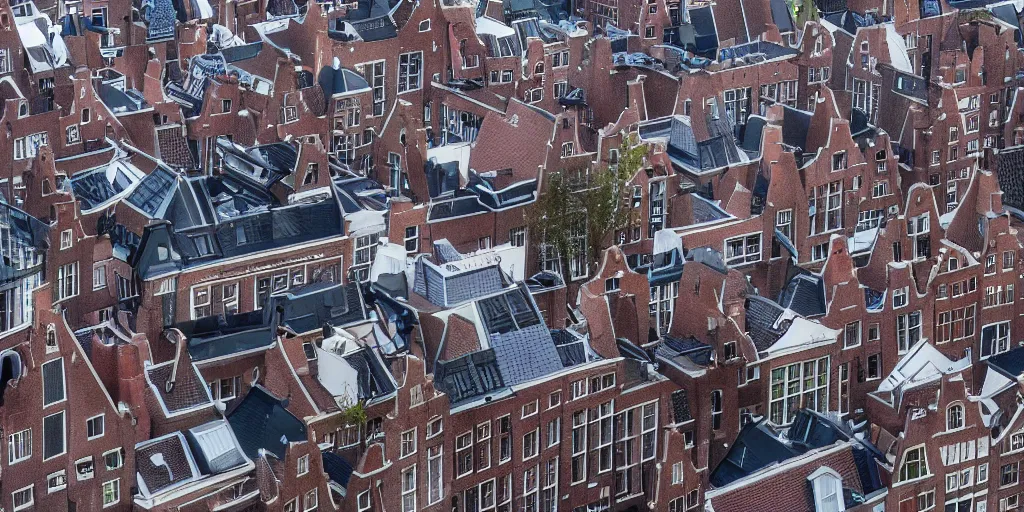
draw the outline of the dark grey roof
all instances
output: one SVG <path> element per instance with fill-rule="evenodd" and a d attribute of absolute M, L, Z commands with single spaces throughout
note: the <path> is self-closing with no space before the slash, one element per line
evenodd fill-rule
<path fill-rule="evenodd" d="M 691 413 L 686 389 L 680 389 L 673 392 L 671 395 L 673 410 L 674 423 L 683 423 L 694 419 Z"/>
<path fill-rule="evenodd" d="M 713 15 L 713 11 L 711 6 L 692 9 L 688 9 L 693 33 L 693 37 L 696 53 L 706 54 L 715 52 L 719 45 L 717 30 Z"/>
<path fill-rule="evenodd" d="M 341 327 L 366 320 L 368 316 L 361 299 L 361 290 L 358 282 L 351 282 L 345 285 L 328 282 L 320 282 L 311 284 L 271 297 L 271 310 L 282 310 L 280 324 L 297 333 L 304 333 L 320 329 L 325 324 Z"/>
<path fill-rule="evenodd" d="M 307 442 L 306 426 L 304 422 L 286 410 L 287 403 L 275 397 L 260 385 L 253 386 L 243 399 L 228 415 L 228 420 L 244 453 L 251 458 L 259 457 L 259 450 L 263 449 L 284 461 L 288 442 Z"/>
<path fill-rule="evenodd" d="M 129 113 L 146 109 L 150 107 L 143 96 L 139 92 L 132 89 L 123 90 L 103 82 L 97 81 L 98 84 L 97 91 L 100 98 L 103 102 L 115 115 L 125 113 Z"/>
<path fill-rule="evenodd" d="M 895 92 L 926 102 L 928 101 L 927 80 L 921 77 L 897 71 L 894 74 L 892 89 Z"/>
<path fill-rule="evenodd" d="M 792 278 L 781 292 L 778 302 L 781 306 L 788 308 L 805 317 L 813 317 L 825 314 L 826 306 L 822 279 L 818 276 L 802 272 Z"/>
<path fill-rule="evenodd" d="M 1024 373 L 1024 347 L 1017 347 L 1007 352 L 991 356 L 986 361 L 987 365 L 992 369 L 1011 379 L 1016 379 Z"/>
<path fill-rule="evenodd" d="M 364 347 L 343 357 L 351 367 L 357 371 L 358 398 L 363 401 L 368 401 L 374 398 L 387 395 L 396 390 L 393 382 L 390 377 L 389 369 L 385 367 L 380 359 L 370 347 Z"/>
<path fill-rule="evenodd" d="M 768 60 L 795 56 L 799 53 L 794 49 L 783 46 L 776 43 L 765 41 L 753 41 L 750 42 L 719 49 L 719 60 L 724 61 L 730 59 L 743 59 L 742 61 L 736 60 L 732 61 L 732 67 L 737 67 L 756 64 Z"/>
<path fill-rule="evenodd" d="M 773 23 L 777 26 L 780 33 L 784 33 L 791 32 L 795 30 L 791 11 L 788 4 L 785 0 L 770 0 L 771 11 L 772 15 Z"/>
<path fill-rule="evenodd" d="M 672 116 L 640 125 L 640 135 L 644 138 L 668 138 L 668 153 L 675 167 L 697 173 L 709 171 L 742 161 L 737 143 L 733 134 L 732 124 L 726 119 L 708 118 L 707 123 L 709 134 L 709 139 L 698 141 L 688 119 L 678 116 Z"/>
<path fill-rule="evenodd" d="M 783 308 L 771 300 L 758 296 L 748 296 L 746 303 L 746 330 L 756 348 L 760 351 L 768 350 L 785 333 L 785 329 L 776 329 L 775 324 L 784 312 Z"/>
<path fill-rule="evenodd" d="M 221 53 L 227 63 L 232 63 L 255 58 L 263 48 L 263 41 L 258 41 L 253 43 L 229 47 L 221 49 Z"/>
<path fill-rule="evenodd" d="M 768 425 L 765 420 L 755 423 L 751 423 L 744 427 L 724 458 L 710 475 L 710 483 L 716 487 L 722 487 L 772 464 L 782 462 L 798 455 L 800 452 L 780 439 L 778 433 Z"/>
<path fill-rule="evenodd" d="M 711 346 L 698 340 L 693 337 L 677 338 L 669 335 L 665 335 L 655 349 L 656 355 L 667 359 L 677 359 L 681 357 L 685 357 L 695 364 L 702 366 L 708 365 L 713 351 Z"/>
<path fill-rule="evenodd" d="M 475 397 L 485 395 L 506 386 L 497 363 L 494 349 L 483 349 L 449 361 L 439 361 L 435 368 L 435 384 L 448 395 L 451 404 L 456 404 Z"/>
<path fill-rule="evenodd" d="M 147 42 L 154 42 L 174 37 L 177 18 L 177 12 L 173 4 L 172 0 L 153 0 L 153 7 L 148 11 L 146 15 L 148 23 L 147 30 Z"/>
<path fill-rule="evenodd" d="M 176 176 L 174 172 L 159 165 L 155 170 L 145 177 L 131 194 L 125 200 L 151 217 L 155 217 L 160 211 L 161 206 L 165 203 L 167 196 L 176 190 L 175 184 Z"/>
<path fill-rule="evenodd" d="M 359 74 L 351 70 L 340 67 L 325 66 L 320 70 L 318 81 L 324 92 L 325 96 L 329 98 L 334 95 L 364 90 L 369 88 L 367 81 Z"/>
<path fill-rule="evenodd" d="M 325 451 L 321 453 L 324 471 L 328 476 L 330 481 L 335 483 L 343 488 L 347 488 L 353 469 L 352 465 L 344 458 L 332 452 Z"/>
<path fill-rule="evenodd" d="M 189 353 L 193 360 L 200 361 L 244 352 L 262 348 L 268 348 L 275 342 L 275 337 L 270 327 L 208 336 L 200 338 L 190 338 L 188 342 Z"/>
<path fill-rule="evenodd" d="M 807 137 L 812 115 L 812 113 L 788 106 L 783 106 L 783 120 L 782 129 L 783 143 L 794 148 L 799 148 L 798 153 L 802 153 L 807 144 Z"/>
<path fill-rule="evenodd" d="M 1003 192 L 1002 201 L 1004 205 L 1020 210 L 1024 210 L 1024 145 L 1000 150 L 998 160 L 997 175 L 1000 187 Z"/>
<path fill-rule="evenodd" d="M 181 434 L 177 432 L 168 436 L 142 443 L 135 446 L 135 463 L 138 476 L 151 496 L 180 483 L 191 480 L 199 476 L 193 469 L 190 462 L 191 454 Z"/>
<path fill-rule="evenodd" d="M 487 208 L 479 202 L 475 193 L 468 196 L 457 197 L 453 199 L 430 203 L 427 217 L 429 222 L 433 222 L 460 217 L 480 214 L 488 212 Z"/>
<path fill-rule="evenodd" d="M 101 204 L 130 187 L 132 182 L 119 167 L 115 166 L 113 180 L 108 179 L 107 174 L 108 167 L 104 166 L 84 173 L 79 173 L 72 177 L 70 181 L 75 197 L 81 204 L 81 210 L 89 210 Z"/>
<path fill-rule="evenodd" d="M 26 213 L 1 201 L 0 204 L 0 224 L 10 227 L 0 232 L 0 283 L 9 283 L 40 271 L 44 268 L 45 257 L 37 259 L 34 254 L 44 254 L 49 246 L 48 237 L 50 226 Z"/>

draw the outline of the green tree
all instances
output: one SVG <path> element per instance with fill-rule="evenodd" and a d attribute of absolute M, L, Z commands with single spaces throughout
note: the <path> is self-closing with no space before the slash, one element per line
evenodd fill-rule
<path fill-rule="evenodd" d="M 549 245 L 566 262 L 585 250 L 588 262 L 596 261 L 602 250 L 608 246 L 616 231 L 623 229 L 635 219 L 633 209 L 627 207 L 631 194 L 626 184 L 642 168 L 648 150 L 646 144 L 640 143 L 635 134 L 626 138 L 619 150 L 618 160 L 607 169 L 595 170 L 589 173 L 553 172 L 548 175 L 547 186 L 529 213 L 530 231 L 537 242 Z"/>

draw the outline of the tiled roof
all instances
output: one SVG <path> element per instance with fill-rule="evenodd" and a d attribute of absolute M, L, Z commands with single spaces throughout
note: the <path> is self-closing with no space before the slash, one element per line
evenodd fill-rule
<path fill-rule="evenodd" d="M 157 128 L 157 139 L 159 156 L 166 163 L 173 168 L 179 169 L 192 170 L 197 168 L 196 158 L 180 126 L 170 126 Z"/>
<path fill-rule="evenodd" d="M 170 414 L 184 411 L 206 405 L 213 405 L 205 382 L 194 365 L 180 365 L 177 374 L 173 387 L 168 393 L 166 383 L 171 376 L 173 368 L 173 362 L 169 361 L 155 366 L 150 366 L 147 370 L 147 377 L 162 404 Z"/>
<path fill-rule="evenodd" d="M 176 432 L 158 439 L 141 443 L 135 447 L 135 466 L 140 480 L 140 484 L 145 486 L 148 495 L 153 495 L 175 486 L 195 479 L 200 476 L 190 451 L 183 436 L 180 432 Z"/>

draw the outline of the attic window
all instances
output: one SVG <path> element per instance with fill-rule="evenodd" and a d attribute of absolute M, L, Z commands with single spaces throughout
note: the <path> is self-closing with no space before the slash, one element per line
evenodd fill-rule
<path fill-rule="evenodd" d="M 169 251 L 167 245 L 163 244 L 157 244 L 157 256 L 158 260 L 162 262 L 168 260 L 170 256 Z"/>
<path fill-rule="evenodd" d="M 91 109 L 87 108 L 83 108 L 82 110 L 81 117 L 81 124 L 86 124 L 90 122 L 91 120 Z"/>
<path fill-rule="evenodd" d="M 229 99 L 222 99 L 221 105 L 222 109 L 221 108 L 222 113 L 227 113 L 231 112 L 231 100 Z"/>
<path fill-rule="evenodd" d="M 536 63 L 534 70 L 534 74 L 544 74 L 544 63 L 545 62 L 541 61 Z"/>
<path fill-rule="evenodd" d="M 620 279 L 617 277 L 613 277 L 605 280 L 605 292 L 612 292 L 620 290 Z"/>
<path fill-rule="evenodd" d="M 812 485 L 815 502 L 815 508 L 816 512 L 842 512 L 846 510 L 844 501 L 842 498 L 842 479 L 840 475 L 829 467 L 821 467 L 808 477 Z"/>
<path fill-rule="evenodd" d="M 306 185 L 316 184 L 318 181 L 318 163 L 313 162 L 308 164 L 306 173 L 303 180 L 303 184 Z"/>
<path fill-rule="evenodd" d="M 418 31 L 421 32 L 425 32 L 431 30 L 430 19 L 426 19 L 422 21 L 421 21 L 418 26 Z"/>

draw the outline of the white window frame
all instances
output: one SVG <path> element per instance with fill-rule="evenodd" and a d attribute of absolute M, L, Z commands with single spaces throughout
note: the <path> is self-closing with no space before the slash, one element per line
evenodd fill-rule
<path fill-rule="evenodd" d="M 105 413 L 101 413 L 101 414 L 91 417 L 86 420 L 86 426 L 87 440 L 91 440 L 101 438 L 105 435 Z M 89 426 L 95 419 L 99 419 L 100 433 L 95 435 L 88 436 Z"/>

